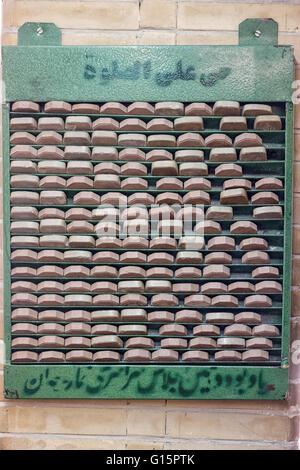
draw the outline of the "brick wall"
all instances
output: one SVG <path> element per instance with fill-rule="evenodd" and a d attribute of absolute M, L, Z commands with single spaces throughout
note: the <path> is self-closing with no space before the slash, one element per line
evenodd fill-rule
<path fill-rule="evenodd" d="M 300 368 L 292 365 L 290 369 L 289 401 L 221 401 L 111 400 L 28 400 L 10 401 L 3 398 L 3 370 L 0 370 L 0 449 L 154 449 L 296 449 L 299 430 L 300 396 Z M 95 45 L 176 44 L 180 45 L 225 44 L 238 44 L 238 23 L 249 17 L 271 17 L 279 23 L 279 43 L 293 45 L 297 64 L 296 79 L 300 80 L 300 6 L 296 1 L 274 2 L 266 1 L 214 2 L 175 0 L 109 0 L 105 1 L 85 0 L 3 0 L 3 45 L 13 45 L 17 43 L 17 28 L 27 21 L 53 22 L 62 29 L 63 45 Z M 294 220 L 292 310 L 292 352 L 296 360 L 299 355 L 294 347 L 300 336 L 300 104 L 295 107 Z M 3 340 L 0 339 L 0 362 L 3 362 Z M 0 338 L 3 338 L 3 325 L 0 321 Z M 3 275 L 0 267 L 0 280 Z"/>

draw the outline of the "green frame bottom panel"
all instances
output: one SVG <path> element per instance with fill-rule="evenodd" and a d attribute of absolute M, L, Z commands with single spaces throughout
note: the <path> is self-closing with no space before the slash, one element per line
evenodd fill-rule
<path fill-rule="evenodd" d="M 14 365 L 5 367 L 5 398 L 24 398 L 35 399 L 48 398 L 93 399 L 97 398 L 106 399 L 248 399 L 257 399 L 272 400 L 285 399 L 288 377 L 288 369 L 255 367 L 203 366 L 189 366 L 179 367 L 160 365 L 134 366 L 62 365 L 41 366 Z"/>

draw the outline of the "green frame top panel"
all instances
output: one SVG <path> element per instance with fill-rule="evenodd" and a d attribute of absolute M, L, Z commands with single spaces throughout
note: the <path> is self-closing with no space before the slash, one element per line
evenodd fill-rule
<path fill-rule="evenodd" d="M 104 46 L 63 46 L 3 46 L 3 79 L 5 87 L 4 101 L 26 100 L 43 101 L 51 100 L 82 101 L 155 101 L 163 100 L 194 101 L 213 101 L 222 99 L 244 101 L 291 101 L 293 74 L 293 56 L 290 46 L 275 47 L 266 45 L 258 47 L 254 46 L 119 46 L 112 47 Z"/>

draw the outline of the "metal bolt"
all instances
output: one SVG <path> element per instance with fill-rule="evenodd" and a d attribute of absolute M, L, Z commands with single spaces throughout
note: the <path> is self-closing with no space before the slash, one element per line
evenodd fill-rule
<path fill-rule="evenodd" d="M 43 34 L 44 31 L 42 27 L 40 25 L 37 29 L 37 34 L 39 35 Z"/>
<path fill-rule="evenodd" d="M 256 37 L 260 37 L 261 35 L 261 31 L 260 30 L 256 30 L 254 34 Z"/>

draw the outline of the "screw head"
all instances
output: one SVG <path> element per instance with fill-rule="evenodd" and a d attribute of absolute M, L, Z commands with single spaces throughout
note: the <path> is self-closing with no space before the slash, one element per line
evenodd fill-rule
<path fill-rule="evenodd" d="M 37 34 L 39 35 L 43 34 L 44 31 L 42 27 L 40 25 L 37 29 Z"/>
<path fill-rule="evenodd" d="M 261 35 L 261 31 L 260 30 L 256 30 L 254 34 L 256 37 L 260 37 Z"/>

